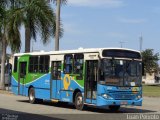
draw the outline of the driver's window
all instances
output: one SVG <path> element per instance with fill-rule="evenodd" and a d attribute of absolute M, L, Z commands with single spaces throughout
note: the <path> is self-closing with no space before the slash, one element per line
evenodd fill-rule
<path fill-rule="evenodd" d="M 136 62 L 132 62 L 130 66 L 131 68 L 130 67 L 130 72 L 131 76 L 136 76 L 137 74 L 137 63 Z"/>
<path fill-rule="evenodd" d="M 104 70 L 105 76 L 110 76 L 111 75 L 113 70 L 112 61 L 110 60 L 104 59 L 103 61 L 103 65 L 102 63 Z"/>

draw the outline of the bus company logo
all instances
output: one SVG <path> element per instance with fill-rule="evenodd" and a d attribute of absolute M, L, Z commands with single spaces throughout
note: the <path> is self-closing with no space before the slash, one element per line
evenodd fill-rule
<path fill-rule="evenodd" d="M 68 89 L 70 85 L 71 79 L 69 75 L 70 74 L 66 74 L 64 77 L 63 83 L 64 85 L 64 89 L 67 90 L 68 90 Z"/>

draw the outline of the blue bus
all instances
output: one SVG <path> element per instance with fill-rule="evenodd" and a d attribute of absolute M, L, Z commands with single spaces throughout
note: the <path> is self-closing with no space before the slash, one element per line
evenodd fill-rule
<path fill-rule="evenodd" d="M 20 95 L 29 97 L 29 102 L 33 104 L 39 101 L 45 100 L 49 100 L 55 102 L 59 101 L 64 102 L 73 103 L 78 110 L 83 110 L 84 106 L 91 105 L 99 107 L 107 107 L 112 110 L 116 111 L 123 105 L 142 106 L 142 58 L 140 52 L 135 50 L 120 48 L 105 48 L 85 49 L 81 49 L 83 48 L 75 50 L 56 51 L 44 52 L 20 53 L 14 54 L 14 62 L 13 67 L 11 84 L 12 88 L 12 92 L 17 95 Z"/>

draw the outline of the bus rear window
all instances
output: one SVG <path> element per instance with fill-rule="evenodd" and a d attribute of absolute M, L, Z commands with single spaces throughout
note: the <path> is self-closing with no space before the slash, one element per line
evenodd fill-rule
<path fill-rule="evenodd" d="M 104 57 L 112 57 L 125 58 L 139 59 L 141 59 L 141 56 L 139 52 L 137 52 L 126 50 L 103 50 L 102 55 Z"/>

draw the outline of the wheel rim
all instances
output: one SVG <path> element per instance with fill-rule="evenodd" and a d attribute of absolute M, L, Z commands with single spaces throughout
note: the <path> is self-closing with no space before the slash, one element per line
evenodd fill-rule
<path fill-rule="evenodd" d="M 32 91 L 30 94 L 30 100 L 33 101 L 34 99 L 34 93 Z"/>
<path fill-rule="evenodd" d="M 78 107 L 82 106 L 83 101 L 82 96 L 78 96 L 80 97 L 77 97 L 77 106 L 80 106 Z"/>

